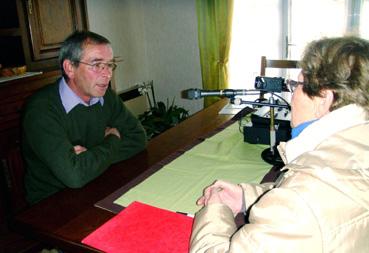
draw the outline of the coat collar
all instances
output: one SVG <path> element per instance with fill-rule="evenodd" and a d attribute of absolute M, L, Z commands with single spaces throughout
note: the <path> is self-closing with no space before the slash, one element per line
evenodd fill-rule
<path fill-rule="evenodd" d="M 289 163 L 296 159 L 297 157 L 306 152 L 312 150 L 324 140 L 330 136 L 338 132 L 356 125 L 368 122 L 365 110 L 361 107 L 355 104 L 351 104 L 335 110 L 324 116 L 304 129 L 299 136 L 285 143 L 282 142 L 278 147 L 279 152 L 285 164 Z"/>

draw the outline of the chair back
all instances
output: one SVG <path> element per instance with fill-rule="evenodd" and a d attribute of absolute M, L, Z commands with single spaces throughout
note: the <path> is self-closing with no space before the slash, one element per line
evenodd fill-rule
<path fill-rule="evenodd" d="M 298 64 L 299 62 L 295 60 L 275 60 L 267 59 L 266 56 L 262 56 L 261 59 L 261 63 L 260 76 L 265 76 L 266 74 L 266 69 L 269 68 L 288 69 L 297 69 L 299 68 Z"/>
<path fill-rule="evenodd" d="M 0 87 L 0 177 L 0 226 L 8 221 L 14 214 L 18 213 L 28 207 L 28 204 L 25 197 L 24 177 L 26 171 L 21 150 L 21 146 L 22 128 L 21 124 L 24 107 L 26 100 L 36 91 L 45 86 L 55 82 L 61 75 L 60 71 L 52 71 L 23 78 L 18 78 L 2 83 Z"/>
<path fill-rule="evenodd" d="M 142 88 L 138 85 L 136 85 L 123 91 L 118 93 L 118 95 L 121 99 L 126 107 L 137 117 L 138 117 L 138 115 L 142 114 L 149 109 L 147 98 L 140 90 Z"/>

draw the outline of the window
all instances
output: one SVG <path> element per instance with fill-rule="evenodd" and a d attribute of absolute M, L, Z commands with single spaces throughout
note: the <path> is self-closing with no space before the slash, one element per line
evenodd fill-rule
<path fill-rule="evenodd" d="M 281 47 L 281 35 L 282 23 L 280 11 L 280 0 L 235 0 L 234 4 L 232 34 L 232 39 L 230 51 L 229 72 L 229 80 L 231 88 L 240 89 L 253 88 L 255 77 L 259 75 L 260 71 L 260 59 L 262 55 L 267 55 L 268 57 L 279 58 L 282 56 Z"/>
<path fill-rule="evenodd" d="M 229 78 L 230 88 L 239 89 L 250 89 L 254 87 L 254 78 L 260 74 L 260 59 L 263 54 L 271 59 L 290 59 L 299 60 L 306 45 L 310 41 L 324 37 L 341 36 L 347 34 L 358 35 L 369 40 L 369 0 L 234 0 L 234 6 L 232 34 L 232 42 L 230 51 L 229 72 Z M 281 73 L 278 71 L 270 71 L 265 74 L 272 77 L 274 76 L 295 77 L 296 73 Z"/>
<path fill-rule="evenodd" d="M 289 42 L 287 55 L 292 59 L 299 59 L 307 43 L 313 40 L 325 37 L 329 37 L 343 35 L 345 31 L 347 17 L 346 8 L 346 0 L 309 0 L 297 1 L 291 0 L 289 4 L 289 15 L 290 19 L 289 26 Z"/>

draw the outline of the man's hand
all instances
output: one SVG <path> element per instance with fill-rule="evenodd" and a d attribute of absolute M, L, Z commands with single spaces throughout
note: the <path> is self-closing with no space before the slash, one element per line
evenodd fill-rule
<path fill-rule="evenodd" d="M 79 155 L 81 153 L 87 151 L 87 148 L 84 147 L 80 145 L 76 145 L 75 147 L 74 145 L 74 150 L 75 154 Z"/>
<path fill-rule="evenodd" d="M 213 203 L 222 203 L 228 206 L 232 211 L 235 217 L 241 210 L 243 201 L 242 199 L 243 195 L 243 189 L 238 185 L 223 181 L 217 180 L 211 185 L 204 189 L 203 195 L 197 201 L 197 205 L 207 205 Z"/>
<path fill-rule="evenodd" d="M 121 138 L 120 133 L 118 130 L 119 129 L 107 127 L 105 130 L 105 137 L 111 134 L 116 135 L 119 139 Z"/>

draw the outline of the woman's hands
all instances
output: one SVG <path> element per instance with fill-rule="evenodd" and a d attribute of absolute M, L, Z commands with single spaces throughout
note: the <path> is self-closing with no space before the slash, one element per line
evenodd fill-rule
<path fill-rule="evenodd" d="M 225 181 L 217 180 L 213 184 L 209 186 L 204 189 L 203 194 L 197 201 L 197 205 L 206 205 L 214 203 L 222 203 L 228 206 L 232 211 L 235 217 L 242 209 L 243 197 L 243 192 L 242 188 L 238 185 L 230 183 Z"/>

